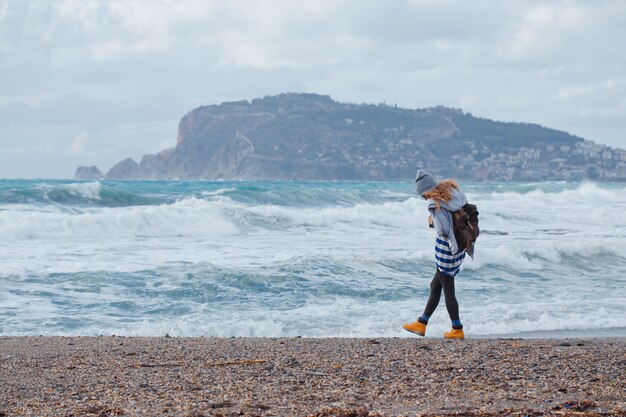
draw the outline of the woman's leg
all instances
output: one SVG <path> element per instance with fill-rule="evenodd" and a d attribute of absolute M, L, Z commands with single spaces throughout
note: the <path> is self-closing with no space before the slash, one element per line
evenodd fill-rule
<path fill-rule="evenodd" d="M 442 289 L 442 285 L 438 276 L 439 272 L 437 269 L 431 282 L 430 287 L 430 291 L 429 296 L 424 312 L 417 321 L 427 324 L 430 317 L 437 307 L 439 303 L 441 295 Z"/>
<path fill-rule="evenodd" d="M 446 307 L 452 322 L 452 327 L 458 329 L 462 329 L 463 327 L 460 321 L 459 314 L 459 308 L 457 300 L 455 294 L 455 290 L 454 277 L 445 274 L 438 270 L 436 275 L 443 289 Z"/>

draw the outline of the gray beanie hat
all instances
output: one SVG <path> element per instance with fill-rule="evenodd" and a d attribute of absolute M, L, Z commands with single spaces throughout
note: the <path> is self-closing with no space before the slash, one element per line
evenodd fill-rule
<path fill-rule="evenodd" d="M 418 170 L 415 181 L 416 185 L 416 191 L 418 195 L 422 195 L 436 187 L 437 182 L 433 176 L 424 170 Z"/>

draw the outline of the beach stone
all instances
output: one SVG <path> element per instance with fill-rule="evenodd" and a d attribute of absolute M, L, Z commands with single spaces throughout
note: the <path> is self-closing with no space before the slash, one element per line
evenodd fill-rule
<path fill-rule="evenodd" d="M 367 410 L 367 416 L 504 415 L 561 415 L 565 413 L 584 413 L 601 416 L 625 415 L 626 405 L 623 393 L 626 343 L 625 339 L 577 340 L 468 340 L 458 343 L 448 343 L 432 338 L 321 339 L 189 338 L 126 338 L 120 351 L 120 338 L 56 338 L 0 337 L 0 349 L 3 353 L 0 369 L 0 404 L 5 415 L 86 415 L 83 410 L 96 410 L 103 416 L 122 411 L 128 415 L 235 415 L 266 416 L 349 415 Z"/>

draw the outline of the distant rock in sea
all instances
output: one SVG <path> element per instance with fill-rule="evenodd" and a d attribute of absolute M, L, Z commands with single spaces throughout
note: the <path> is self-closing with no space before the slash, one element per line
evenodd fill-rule
<path fill-rule="evenodd" d="M 106 176 L 107 179 L 141 179 L 142 177 L 140 168 L 136 161 L 131 158 L 127 158 L 113 166 L 108 172 Z"/>
<path fill-rule="evenodd" d="M 626 151 L 596 144 L 564 132 L 533 124 L 500 122 L 476 117 L 461 110 L 440 106 L 423 109 L 405 109 L 385 104 L 358 104 L 337 102 L 324 95 L 291 93 L 200 107 L 186 114 L 180 122 L 176 146 L 156 154 L 143 156 L 139 162 L 127 159 L 115 165 L 106 175 L 107 179 L 310 180 L 411 180 L 418 168 L 424 168 L 441 177 L 454 177 L 465 180 L 531 181 L 542 180 L 626 180 Z"/>
<path fill-rule="evenodd" d="M 75 173 L 75 179 L 86 179 L 93 180 L 100 179 L 104 178 L 104 175 L 98 167 L 94 165 L 90 166 L 79 166 Z"/>

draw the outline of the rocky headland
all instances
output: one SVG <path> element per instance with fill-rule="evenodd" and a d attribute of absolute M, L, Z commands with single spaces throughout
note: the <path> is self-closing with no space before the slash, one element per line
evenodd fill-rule
<path fill-rule="evenodd" d="M 414 176 L 417 167 L 425 167 L 435 174 L 473 180 L 523 181 L 534 180 L 626 180 L 626 151 L 594 143 L 564 132 L 529 123 L 507 123 L 476 117 L 461 110 L 441 106 L 423 109 L 405 109 L 385 104 L 358 104 L 337 102 L 324 95 L 291 93 L 255 99 L 199 107 L 186 114 L 180 122 L 176 146 L 156 154 L 146 155 L 138 162 L 128 158 L 113 166 L 106 174 L 106 179 L 157 179 L 326 180 L 405 180 Z M 91 173 L 80 172 L 76 178 L 87 178 Z"/>

